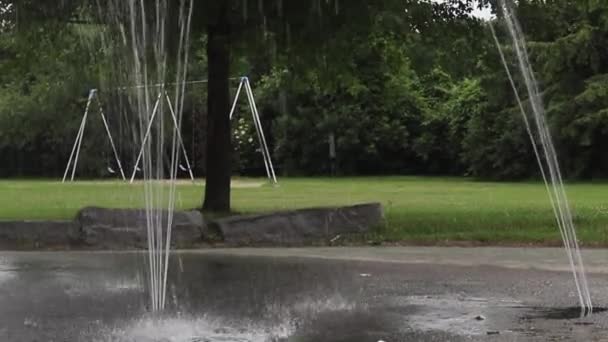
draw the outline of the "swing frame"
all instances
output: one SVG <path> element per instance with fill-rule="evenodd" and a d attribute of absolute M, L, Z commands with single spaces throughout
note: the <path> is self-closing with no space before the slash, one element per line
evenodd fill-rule
<path fill-rule="evenodd" d="M 240 93 L 244 89 L 247 97 L 252 117 L 260 146 L 262 152 L 267 176 L 270 182 L 277 186 L 278 182 L 274 168 L 261 123 L 259 114 L 248 77 L 241 77 L 229 116 L 231 121 L 235 112 Z"/>
<path fill-rule="evenodd" d="M 137 157 L 129 183 L 133 183 L 137 173 L 145 149 L 146 143 L 149 138 L 156 115 L 159 111 L 160 102 L 165 100 L 168 105 L 175 131 L 177 135 L 178 143 L 180 145 L 186 164 L 189 175 L 192 181 L 195 181 L 184 143 L 180 132 L 178 121 L 169 96 L 165 88 L 161 87 L 155 103 L 153 109 L 145 134 L 143 138 L 140 150 Z"/>
<path fill-rule="evenodd" d="M 70 182 L 73 182 L 79 158 L 84 132 L 93 100 L 96 101 L 102 121 L 104 125 L 105 131 L 112 148 L 113 154 L 119 169 L 122 180 L 127 181 L 110 129 L 100 101 L 97 89 L 90 89 L 87 102 L 81 123 L 62 179 L 62 183 L 65 183 L 71 168 Z M 194 181 L 194 177 L 178 125 L 176 115 L 169 97 L 167 91 L 161 88 L 154 109 L 146 134 L 142 143 L 142 148 L 138 157 L 130 182 L 132 183 L 137 172 L 140 161 L 143 153 L 143 149 L 151 131 L 153 121 L 158 110 L 159 102 L 164 92 L 169 107 L 172 119 L 187 166 L 187 170 L 192 181 Z M 123 87 L 121 90 L 128 89 Z"/>
<path fill-rule="evenodd" d="M 71 151 L 61 183 L 65 183 L 71 168 L 70 182 L 74 181 L 76 171 L 85 129 L 92 102 L 95 100 L 97 104 L 99 114 L 102 120 L 106 134 L 111 146 L 115 160 L 119 169 L 123 181 L 126 181 L 126 179 L 118 153 L 105 115 L 100 101 L 98 97 L 98 89 L 90 89 L 85 109 L 74 144 Z"/>
<path fill-rule="evenodd" d="M 239 79 L 239 85 L 237 89 L 229 115 L 231 121 L 235 113 L 239 97 L 243 89 L 245 90 L 258 139 L 262 153 L 266 172 L 269 181 L 275 185 L 278 184 L 276 175 L 261 123 L 258 110 L 255 101 L 250 83 L 248 77 L 244 76 Z M 146 142 L 151 132 L 152 125 L 158 111 L 159 103 L 164 92 L 164 97 L 168 104 L 169 108 L 177 133 L 177 137 L 183 153 L 191 179 L 194 180 L 187 154 L 178 125 L 175 113 L 172 106 L 170 97 L 162 84 L 155 85 L 161 88 L 153 109 L 150 121 L 148 125 L 129 183 L 133 183 L 138 170 L 139 165 L 144 152 Z M 184 82 L 184 84 L 208 83 L 208 80 Z M 237 78 L 232 78 L 229 80 L 234 80 Z"/>
<path fill-rule="evenodd" d="M 235 95 L 229 115 L 231 121 L 236 112 L 237 104 L 241 93 L 244 89 L 246 95 L 264 162 L 267 177 L 272 184 L 277 185 L 278 183 L 270 152 L 267 144 L 257 107 L 255 101 L 252 88 L 248 77 L 244 76 L 239 78 L 231 78 L 228 80 L 239 80 L 239 84 Z M 100 115 L 117 164 L 123 181 L 127 181 L 121 162 L 100 101 L 97 89 L 91 89 L 88 97 L 87 102 L 81 123 L 63 176 L 62 183 L 66 182 L 68 174 L 71 172 L 70 181 L 74 181 L 75 173 L 77 166 L 81 148 L 83 137 L 90 110 L 91 103 L 96 100 Z M 160 89 L 148 124 L 141 145 L 129 182 L 133 183 L 139 168 L 144 151 L 146 143 L 150 136 L 153 123 L 158 113 L 161 101 L 166 101 L 171 117 L 180 147 L 184 157 L 190 178 L 194 182 L 194 178 L 189 158 L 184 144 L 176 115 L 170 98 L 164 84 L 154 84 L 149 87 L 157 87 Z M 199 80 L 182 82 L 181 84 L 195 84 L 208 83 L 208 80 Z M 142 85 L 117 88 L 122 90 L 143 87 Z"/>

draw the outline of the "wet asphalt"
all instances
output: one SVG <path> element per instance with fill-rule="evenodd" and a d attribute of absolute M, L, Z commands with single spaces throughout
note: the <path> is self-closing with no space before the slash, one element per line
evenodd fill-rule
<path fill-rule="evenodd" d="M 396 248 L 324 249 L 284 249 L 181 251 L 173 254 L 169 274 L 167 309 L 161 314 L 150 314 L 145 253 L 130 252 L 0 252 L 0 341 L 163 341 L 238 341 L 491 341 L 607 341 L 608 313 L 602 312 L 583 318 L 578 318 L 578 301 L 571 274 L 560 262 L 562 255 L 558 249 L 446 249 L 400 247 Z M 594 304 L 599 307 L 608 306 L 608 273 L 601 267 L 605 251 L 597 250 L 585 255 L 590 265 L 597 265 L 588 276 Z"/>

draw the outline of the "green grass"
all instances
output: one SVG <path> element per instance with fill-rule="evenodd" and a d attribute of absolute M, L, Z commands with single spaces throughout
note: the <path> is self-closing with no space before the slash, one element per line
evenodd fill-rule
<path fill-rule="evenodd" d="M 372 177 L 368 178 L 280 178 L 280 186 L 247 186 L 265 182 L 260 179 L 238 179 L 232 193 L 233 209 L 240 212 L 255 212 L 329 205 L 345 205 L 378 200 L 384 205 L 387 223 L 369 238 L 375 240 L 432 243 L 447 241 L 474 241 L 486 243 L 558 243 L 559 235 L 544 187 L 541 183 L 500 183 L 480 182 L 462 178 Z M 0 180 L 0 219 L 71 219 L 79 209 L 86 206 L 121 207 L 143 207 L 143 188 L 141 184 L 131 185 L 119 182 L 99 181 L 81 181 L 69 184 L 52 181 Z M 567 185 L 567 189 L 580 237 L 584 243 L 608 245 L 608 183 L 579 183 Z M 180 183 L 177 188 L 177 206 L 181 209 L 200 207 L 203 184 Z"/>

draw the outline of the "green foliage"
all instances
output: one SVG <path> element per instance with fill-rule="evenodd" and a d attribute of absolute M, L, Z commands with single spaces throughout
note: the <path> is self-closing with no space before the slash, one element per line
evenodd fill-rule
<path fill-rule="evenodd" d="M 335 135 L 338 168 L 343 174 L 363 173 L 396 172 L 413 167 L 408 165 L 408 154 L 412 154 L 413 131 L 417 129 L 421 113 L 425 106 L 415 72 L 410 68 L 408 58 L 396 35 L 384 30 L 384 18 L 378 18 L 373 30 L 366 36 L 347 42 L 340 37 L 336 43 L 351 52 L 348 58 L 344 56 L 339 66 L 322 67 L 303 71 L 277 68 L 262 81 L 262 101 L 269 102 L 281 96 L 281 89 L 289 94 L 288 104 L 282 110 L 274 103 L 274 111 L 281 113 L 277 120 L 275 129 L 277 154 L 288 173 L 327 173 L 329 166 L 329 134 Z"/>
<path fill-rule="evenodd" d="M 549 2 L 545 3 L 523 2 L 520 6 L 520 13 L 526 13 L 524 29 L 529 29 L 533 58 L 545 90 L 544 100 L 548 109 L 547 114 L 566 175 L 570 177 L 605 177 L 605 173 L 608 169 L 608 160 L 604 155 L 607 134 L 606 107 L 608 99 L 607 85 L 608 61 L 608 51 L 606 47 L 608 40 L 608 3 L 595 1 L 583 1 L 579 2 Z M 528 16 L 535 13 L 544 19 L 539 22 L 528 20 Z M 541 22 L 551 22 L 551 25 L 543 26 Z"/>
<path fill-rule="evenodd" d="M 470 136 L 469 125 L 474 118 L 485 115 L 485 97 L 478 80 L 472 79 L 464 79 L 459 82 L 455 82 L 445 73 L 440 70 L 436 69 L 427 78 L 429 87 L 425 92 L 434 100 L 422 123 L 421 133 L 416 142 L 415 150 L 427 165 L 430 172 L 437 173 L 446 172 L 460 174 L 467 172 L 465 165 L 470 165 L 471 160 L 466 159 L 466 153 L 470 151 L 464 142 Z"/>
<path fill-rule="evenodd" d="M 516 102 L 490 35 L 482 20 L 469 16 L 474 4 L 470 1 L 350 1 L 232 1 L 233 75 L 250 75 L 265 132 L 277 167 L 285 174 L 327 174 L 331 168 L 329 136 L 335 137 L 339 174 L 399 174 L 408 173 L 464 175 L 496 179 L 518 179 L 538 176 L 538 168 Z M 18 2 L 0 1 L 0 153 L 1 173 L 9 175 L 61 174 L 79 124 L 88 89 L 107 83 L 130 70 L 117 69 L 109 56 L 121 52 L 97 41 L 100 31 L 115 29 L 104 25 L 88 1 L 62 0 L 59 5 L 33 0 Z M 605 177 L 608 167 L 608 71 L 608 3 L 600 0 L 572 1 L 519 0 L 515 3 L 547 109 L 548 120 L 566 178 Z M 186 98 L 183 133 L 198 174 L 205 174 L 206 106 L 205 88 L 190 88 Z M 244 174 L 263 174 L 263 165 L 247 104 L 241 101 L 238 120 L 233 122 L 234 171 Z M 206 26 L 215 20 L 216 2 L 202 1 L 195 4 L 189 71 L 192 78 L 205 78 L 208 68 L 206 57 Z M 97 156 L 106 153 L 101 127 L 89 126 L 92 141 L 85 145 L 81 173 L 97 177 L 107 161 Z M 509 63 L 516 62 L 497 13 L 495 23 Z M 527 101 L 519 73 L 513 72 L 522 97 Z"/>
<path fill-rule="evenodd" d="M 66 27 L 59 29 L 53 26 L 52 30 L 43 27 L 14 31 L 0 36 L 0 50 L 5 57 L 0 59 L 0 146 L 1 164 L 11 166 L 1 169 L 6 173 L 20 172 L 26 174 L 56 174 L 65 162 L 69 143 L 67 137 L 71 140 L 75 137 L 77 117 L 81 116 L 84 106 L 82 100 L 92 82 L 92 66 L 89 62 L 89 55 L 80 43 L 78 35 L 73 27 Z"/>

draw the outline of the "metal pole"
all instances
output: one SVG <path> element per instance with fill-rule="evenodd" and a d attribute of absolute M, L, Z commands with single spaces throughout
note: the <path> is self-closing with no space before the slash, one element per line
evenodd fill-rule
<path fill-rule="evenodd" d="M 264 159 L 267 176 L 270 181 L 273 181 L 272 174 L 270 169 L 270 165 L 268 160 L 269 158 L 266 150 L 264 147 L 264 141 L 262 140 L 263 128 L 261 127 L 261 123 L 257 120 L 255 107 L 253 99 L 251 93 L 250 95 L 248 84 L 245 85 L 247 97 L 250 104 L 252 119 L 254 123 L 259 142 L 260 148 Z"/>
<path fill-rule="evenodd" d="M 85 115 L 83 113 L 83 118 L 82 118 L 76 138 L 72 149 L 70 155 L 64 174 L 62 179 L 62 183 L 64 183 L 67 177 L 67 175 L 69 171 L 76 148 L 80 139 L 85 119 Z"/>
<path fill-rule="evenodd" d="M 231 120 L 235 111 L 239 96 L 242 89 L 243 84 L 245 81 L 244 77 L 240 82 L 236 93 L 235 96 L 231 110 L 229 115 L 229 119 Z"/>
<path fill-rule="evenodd" d="M 243 81 L 245 84 L 245 91 L 248 99 L 249 105 L 257 135 L 260 147 L 262 151 L 263 158 L 266 172 L 268 178 L 272 181 L 272 179 L 268 161 L 266 153 L 264 149 L 264 145 L 262 139 L 261 128 L 258 124 L 258 122 L 256 119 L 254 104 L 252 97 L 250 94 L 248 84 L 248 79 L 244 76 Z"/>
<path fill-rule="evenodd" d="M 74 180 L 75 173 L 77 166 L 80 151 L 86 125 L 86 120 L 87 120 L 91 102 L 93 98 L 96 93 L 96 89 L 92 89 L 89 94 L 89 97 L 87 101 L 87 104 L 81 125 L 80 134 L 80 138 L 77 143 L 76 153 L 75 153 L 72 171 L 71 176 L 70 182 Z"/>
<path fill-rule="evenodd" d="M 177 121 L 176 115 L 173 108 L 170 98 L 166 91 L 165 90 L 165 95 L 173 121 L 176 133 L 179 141 L 178 142 L 180 145 L 184 156 L 188 171 L 192 181 L 194 182 L 194 177 L 191 168 L 190 164 L 180 131 L 180 127 Z"/>
<path fill-rule="evenodd" d="M 160 92 L 155 103 L 151 117 L 145 134 L 143 139 L 141 148 L 135 163 L 132 175 L 130 179 L 130 183 L 133 183 L 134 179 L 136 175 L 137 169 L 143 155 L 146 142 L 150 134 L 152 127 L 153 122 L 158 111 L 158 108 L 162 94 L 162 92 Z"/>
<path fill-rule="evenodd" d="M 270 154 L 264 134 L 258 112 L 253 95 L 253 93 L 248 79 L 246 79 L 246 90 L 249 94 L 251 103 L 254 110 L 254 120 L 256 120 L 259 127 L 261 139 L 263 144 L 262 148 L 265 152 L 267 156 L 269 167 L 271 174 L 273 183 L 276 184 L 278 183 L 276 177 Z"/>
<path fill-rule="evenodd" d="M 208 83 L 208 82 L 207 78 L 203 80 L 199 80 L 179 82 L 161 83 L 160 83 L 145 85 L 122 86 L 115 89 L 122 90 L 132 89 L 151 88 L 163 88 L 170 85 L 184 85 L 199 84 L 203 84 Z M 230 80 L 239 80 L 242 78 L 236 77 L 231 77 L 227 79 Z"/>
<path fill-rule="evenodd" d="M 104 114 L 103 109 L 99 100 L 99 97 L 97 97 L 97 103 L 99 108 L 99 112 L 101 116 L 104 126 L 110 142 L 114 155 L 121 174 L 123 181 L 127 181 L 119 158 L 118 153 L 113 140 L 106 118 Z"/>

